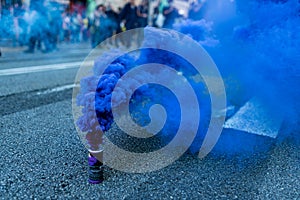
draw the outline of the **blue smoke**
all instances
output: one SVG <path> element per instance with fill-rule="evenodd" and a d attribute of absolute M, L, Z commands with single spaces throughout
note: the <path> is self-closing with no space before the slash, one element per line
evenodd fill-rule
<path fill-rule="evenodd" d="M 175 29 L 190 36 L 204 46 L 217 65 L 223 77 L 226 87 L 227 103 L 239 107 L 251 98 L 255 97 L 259 99 L 272 110 L 275 118 L 283 117 L 284 121 L 277 139 L 279 141 L 290 139 L 295 142 L 299 142 L 300 119 L 299 115 L 300 111 L 300 70 L 299 66 L 300 60 L 300 3 L 296 0 L 288 1 L 237 1 L 236 3 L 227 1 L 209 1 L 204 19 L 201 21 L 188 21 L 176 25 Z M 239 142 L 233 140 L 234 134 L 230 133 L 230 136 L 223 136 L 224 144 L 235 144 L 234 148 L 220 144 L 220 148 L 227 148 L 232 154 L 234 149 L 242 149 L 248 145 L 253 146 L 258 146 L 257 150 L 265 151 L 269 145 L 264 144 L 253 136 L 241 137 Z M 243 150 L 244 153 L 256 153 L 250 150 Z M 197 29 L 199 34 L 194 34 Z M 239 143 L 243 146 L 237 147 Z"/>
<path fill-rule="evenodd" d="M 255 1 L 216 1 L 208 3 L 204 19 L 200 21 L 193 21 L 189 20 L 175 25 L 174 29 L 190 36 L 205 48 L 219 68 L 225 82 L 227 97 L 227 101 L 229 105 L 241 106 L 252 97 L 256 97 L 267 103 L 270 109 L 275 110 L 276 114 L 284 118 L 284 123 L 280 138 L 291 138 L 299 140 L 300 82 L 300 31 L 299 2 L 295 0 L 283 2 L 265 1 L 261 2 Z M 153 49 L 145 49 L 140 52 L 140 56 L 136 59 L 136 52 L 125 54 L 113 62 L 103 75 L 99 74 L 97 69 L 102 66 L 103 61 L 108 58 L 104 56 L 97 60 L 94 69 L 94 76 L 81 80 L 81 93 L 78 97 L 78 105 L 84 106 L 83 115 L 77 123 L 82 131 L 91 132 L 96 129 L 108 132 L 113 121 L 111 110 L 111 94 L 117 82 L 121 76 L 134 67 L 146 63 L 158 63 L 167 65 L 183 73 L 197 93 L 197 97 L 200 103 L 201 117 L 200 128 L 193 144 L 190 149 L 193 153 L 199 149 L 207 129 L 208 121 L 210 117 L 210 101 L 209 96 L 206 92 L 206 86 L 195 82 L 191 77 L 196 73 L 195 69 L 183 59 L 169 52 Z M 179 106 L 174 96 L 164 88 L 154 85 L 150 85 L 141 88 L 135 92 L 131 100 L 130 108 L 133 118 L 143 126 L 149 122 L 148 113 L 150 106 L 156 103 L 162 104 L 168 112 L 168 120 L 160 135 L 166 144 L 170 141 L 176 132 L 176 128 L 180 117 Z M 96 98 L 96 113 L 90 113 L 88 108 L 93 105 L 89 100 L 94 94 Z M 95 122 L 88 120 L 96 114 L 100 126 L 95 128 Z M 89 94 L 89 87 L 94 87 L 97 85 L 96 93 Z M 145 36 L 145 42 L 159 42 Z M 249 143 L 255 144 L 256 140 L 249 137 Z M 125 94 L 119 93 L 119 100 Z M 142 102 L 151 102 L 145 106 Z"/>

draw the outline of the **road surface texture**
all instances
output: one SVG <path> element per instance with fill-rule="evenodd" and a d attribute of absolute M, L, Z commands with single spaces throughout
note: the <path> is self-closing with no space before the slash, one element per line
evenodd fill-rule
<path fill-rule="evenodd" d="M 72 87 L 79 64 L 90 51 L 88 44 L 61 44 L 58 52 L 47 54 L 38 53 L 31 55 L 23 54 L 20 48 L 2 48 L 3 56 L 0 60 L 0 98 L 1 102 L 0 115 L 0 159 L 0 199 L 296 199 L 300 199 L 300 146 L 287 141 L 271 149 L 265 158 L 255 163 L 246 160 L 242 162 L 235 159 L 216 158 L 209 156 L 202 160 L 193 155 L 187 154 L 171 165 L 161 170 L 144 174 L 128 174 L 105 167 L 105 181 L 98 185 L 90 185 L 87 181 L 88 172 L 87 159 L 87 151 L 79 139 L 73 122 L 71 105 Z M 43 69 L 44 65 L 47 70 L 36 71 L 31 69 Z M 64 69 L 57 67 L 66 64 Z"/>

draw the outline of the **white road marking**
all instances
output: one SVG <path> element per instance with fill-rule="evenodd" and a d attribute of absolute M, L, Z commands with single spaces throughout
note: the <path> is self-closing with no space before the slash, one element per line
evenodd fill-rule
<path fill-rule="evenodd" d="M 281 116 L 276 116 L 276 111 L 271 110 L 262 102 L 258 99 L 254 97 L 247 102 L 230 118 L 224 123 L 224 128 L 232 129 L 262 136 L 270 137 L 275 139 L 278 135 L 283 120 Z"/>
<path fill-rule="evenodd" d="M 73 88 L 79 85 L 74 84 L 70 84 L 68 85 L 60 86 L 55 88 L 49 89 L 45 91 L 41 92 L 37 92 L 37 95 L 43 95 L 52 93 L 62 91 Z"/>
<path fill-rule="evenodd" d="M 20 74 L 24 74 L 38 72 L 50 71 L 68 69 L 75 68 L 79 68 L 82 63 L 83 62 L 71 62 L 69 63 L 62 63 L 46 65 L 34 66 L 18 68 L 14 68 L 8 69 L 0 70 L 0 76 L 16 75 Z M 93 62 L 90 63 L 93 64 Z"/>

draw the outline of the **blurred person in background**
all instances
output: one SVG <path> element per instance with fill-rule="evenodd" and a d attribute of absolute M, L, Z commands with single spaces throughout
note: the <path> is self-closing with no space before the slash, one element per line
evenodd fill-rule
<path fill-rule="evenodd" d="M 149 1 L 147 0 L 142 0 L 141 4 L 137 7 L 138 26 L 139 28 L 143 28 L 147 26 L 148 25 L 148 21 L 149 5 Z M 139 31 L 138 32 L 138 36 L 137 41 L 139 46 L 140 46 L 143 39 L 143 32 Z"/>
<path fill-rule="evenodd" d="M 38 9 L 39 15 L 40 13 L 39 18 L 37 22 L 39 27 L 41 28 L 40 40 L 43 45 L 44 45 L 44 49 L 42 51 L 43 53 L 47 53 L 53 51 L 52 44 L 52 37 L 53 33 L 52 32 L 53 28 L 50 23 L 51 21 L 51 16 L 50 7 L 51 7 L 48 1 L 45 1 L 41 4 L 37 4 L 39 5 Z"/>
<path fill-rule="evenodd" d="M 50 27 L 50 20 L 51 20 L 48 2 L 36 1 L 32 1 L 30 5 L 30 9 L 28 17 L 29 31 L 29 38 L 28 49 L 23 52 L 28 53 L 34 53 L 35 47 L 37 42 L 37 49 L 41 49 L 42 48 L 42 44 L 44 45 L 44 49 L 42 51 L 43 53 L 47 53 L 52 51 L 53 50 L 53 46 L 51 42 L 52 33 L 53 27 Z"/>
<path fill-rule="evenodd" d="M 162 28 L 164 24 L 165 18 L 163 12 L 164 8 L 168 6 L 169 4 L 168 5 L 168 0 L 159 0 L 157 3 L 157 4 L 154 9 L 153 16 L 153 20 L 152 22 L 154 27 L 157 27 Z"/>
<path fill-rule="evenodd" d="M 44 48 L 42 51 L 43 53 L 47 53 L 57 49 L 56 44 L 57 46 L 57 41 L 60 29 L 61 29 L 61 18 L 59 10 L 57 9 L 55 5 L 51 5 L 51 3 L 47 1 L 32 1 L 30 5 L 30 9 L 26 17 L 25 17 L 28 23 L 29 31 L 29 37 L 28 48 L 24 53 L 33 53 L 35 49 L 37 43 L 37 49 L 42 49 L 42 43 Z"/>
<path fill-rule="evenodd" d="M 63 40 L 67 42 L 71 41 L 70 40 L 70 34 L 71 18 L 69 13 L 66 9 L 62 14 L 62 22 L 63 36 Z"/>
<path fill-rule="evenodd" d="M 28 30 L 29 38 L 28 45 L 28 49 L 23 52 L 28 53 L 34 53 L 35 47 L 38 40 L 39 40 L 40 43 L 42 29 L 41 28 L 40 24 L 38 23 L 39 21 L 40 15 L 38 11 L 38 6 L 34 3 L 32 2 L 29 9 L 28 13 L 26 15 L 25 20 L 27 21 L 28 25 Z"/>
<path fill-rule="evenodd" d="M 138 24 L 138 27 L 146 27 L 148 25 L 148 21 L 149 5 L 149 1 L 147 0 L 142 0 L 141 4 L 137 7 Z"/>
<path fill-rule="evenodd" d="M 94 48 L 98 45 L 108 37 L 108 32 L 107 32 L 109 21 L 108 23 L 108 18 L 105 12 L 105 6 L 102 4 L 101 4 L 97 6 L 95 11 L 94 14 L 93 19 L 91 19 L 90 30 L 91 34 L 91 38 L 92 48 Z"/>
<path fill-rule="evenodd" d="M 82 28 L 83 23 L 82 21 L 82 17 L 80 13 L 76 10 L 72 13 L 70 20 L 71 36 L 71 42 L 76 43 L 80 42 L 80 36 Z"/>
<path fill-rule="evenodd" d="M 159 6 L 158 5 L 154 7 L 152 19 L 152 26 L 155 27 L 159 27 L 157 23 L 159 12 Z"/>
<path fill-rule="evenodd" d="M 138 21 L 137 18 L 137 8 L 135 4 L 135 0 L 130 0 L 123 8 L 119 16 L 121 22 L 125 22 L 124 23 L 126 30 L 130 30 L 136 28 L 137 26 Z M 125 45 L 126 47 L 130 47 L 131 45 L 132 38 L 124 38 Z"/>
<path fill-rule="evenodd" d="M 21 5 L 18 11 L 19 12 L 14 15 L 17 16 L 19 31 L 19 36 L 18 41 L 20 46 L 22 46 L 27 45 L 28 41 L 28 25 L 25 19 L 25 15 L 27 10 L 28 10 L 26 5 L 24 4 L 22 5 Z"/>
<path fill-rule="evenodd" d="M 174 23 L 177 18 L 181 17 L 178 11 L 174 6 L 173 4 L 173 0 L 168 0 L 169 5 L 165 7 L 164 6 L 163 13 L 163 14 L 165 18 L 163 26 L 163 28 L 172 28 Z"/>
<path fill-rule="evenodd" d="M 120 17 L 120 13 L 122 12 L 122 8 L 120 7 L 118 7 L 117 17 L 117 21 L 116 34 L 118 34 L 122 32 L 123 31 L 121 25 L 121 21 L 122 21 Z M 118 48 L 120 44 L 123 45 L 125 44 L 124 39 L 122 35 L 118 35 L 115 39 L 115 43 Z"/>
<path fill-rule="evenodd" d="M 110 45 L 114 45 L 114 38 L 112 37 L 115 33 L 116 34 L 118 26 L 118 15 L 112 8 L 110 3 L 109 3 L 106 8 L 106 12 L 105 12 L 108 18 L 108 25 L 107 36 L 109 39 L 109 41 L 108 41 Z"/>
<path fill-rule="evenodd" d="M 49 44 L 49 48 L 51 51 L 58 50 L 57 45 L 62 25 L 62 19 L 60 10 L 57 8 L 60 6 L 56 3 L 51 3 L 49 10 L 49 15 L 48 15 L 50 27 Z"/>
<path fill-rule="evenodd" d="M 26 44 L 26 34 L 24 34 L 27 30 L 26 24 L 24 20 L 25 9 L 24 6 L 21 5 L 21 3 L 16 3 L 14 6 L 13 14 L 14 16 L 14 30 L 15 36 L 13 42 L 14 46 L 15 46 L 17 42 L 20 46 L 24 46 L 22 45 Z"/>
<path fill-rule="evenodd" d="M 125 26 L 126 30 L 128 30 L 133 29 L 137 27 L 137 8 L 135 4 L 135 0 L 130 0 L 123 8 L 119 16 L 122 21 L 124 21 Z"/>
<path fill-rule="evenodd" d="M 89 21 L 87 14 L 87 12 L 85 11 L 83 11 L 82 16 L 82 41 L 86 42 L 87 40 L 88 42 L 89 35 L 88 31 Z"/>

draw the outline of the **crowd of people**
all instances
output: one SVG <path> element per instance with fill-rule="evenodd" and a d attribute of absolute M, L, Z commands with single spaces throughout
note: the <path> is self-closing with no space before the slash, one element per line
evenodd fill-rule
<path fill-rule="evenodd" d="M 182 17 L 173 4 L 173 0 L 159 1 L 153 12 L 149 12 L 149 0 L 142 0 L 140 4 L 136 5 L 135 0 L 130 0 L 125 4 L 123 8 L 118 8 L 118 11 L 113 10 L 111 4 L 104 5 L 102 4 L 98 5 L 89 13 L 87 9 L 76 9 L 62 8 L 58 3 L 46 1 L 43 3 L 36 3 L 32 2 L 29 7 L 24 4 L 16 4 L 12 6 L 1 9 L 0 24 L 0 38 L 13 38 L 14 45 L 29 46 L 25 53 L 32 53 L 36 50 L 40 50 L 46 53 L 57 50 L 57 43 L 63 41 L 76 43 L 91 40 L 91 46 L 95 47 L 103 41 L 108 38 L 123 31 L 141 27 L 145 27 L 149 25 L 171 29 L 176 19 Z M 192 6 L 190 12 L 193 19 L 196 15 L 202 6 L 202 3 L 198 3 L 197 6 Z M 131 40 L 119 41 L 127 47 L 131 45 Z M 153 13 L 153 16 L 149 17 L 149 13 Z M 148 19 L 152 19 L 150 23 Z"/>
<path fill-rule="evenodd" d="M 33 1 L 29 7 L 24 4 L 16 4 L 12 6 L 2 8 L 0 26 L 0 38 L 6 38 L 13 39 L 13 45 L 28 46 L 28 49 L 24 52 L 29 53 L 33 53 L 35 49 L 39 49 L 44 52 L 48 52 L 56 50 L 57 48 L 58 37 L 62 27 L 62 17 L 61 12 L 57 3 L 46 3 L 40 4 Z"/>

